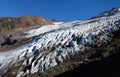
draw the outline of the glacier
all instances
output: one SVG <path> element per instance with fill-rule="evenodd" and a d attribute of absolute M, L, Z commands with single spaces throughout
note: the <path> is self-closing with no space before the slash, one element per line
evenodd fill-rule
<path fill-rule="evenodd" d="M 48 69 L 60 64 L 69 59 L 74 55 L 75 55 L 80 52 L 82 52 L 87 48 L 95 47 L 99 47 L 102 43 L 106 43 L 106 44 L 112 39 L 113 33 L 119 30 L 120 28 L 120 15 L 119 13 L 112 16 L 107 17 L 103 17 L 89 20 L 79 21 L 65 22 L 67 23 L 61 22 L 55 23 L 51 25 L 47 25 L 36 29 L 31 30 L 26 32 L 27 35 L 23 38 L 34 37 L 32 36 L 37 36 L 36 38 L 29 43 L 22 46 L 16 49 L 6 52 L 4 52 L 0 53 L 0 76 L 2 77 L 3 74 L 9 70 L 8 68 L 11 66 L 20 66 L 18 65 L 24 66 L 27 68 L 23 70 L 19 69 L 20 70 L 16 71 L 16 77 L 26 76 L 27 75 L 35 73 L 40 73 Z M 21 64 L 18 63 L 21 62 Z M 6 71 L 3 71 L 4 70 Z"/>

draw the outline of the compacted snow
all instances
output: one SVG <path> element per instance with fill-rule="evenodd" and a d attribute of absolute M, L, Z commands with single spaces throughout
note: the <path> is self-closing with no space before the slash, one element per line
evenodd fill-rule
<path fill-rule="evenodd" d="M 35 73 L 39 72 L 39 73 L 44 71 L 59 64 L 68 59 L 73 55 L 74 55 L 82 51 L 84 51 L 85 48 L 89 47 L 93 47 L 98 46 L 102 43 L 106 43 L 111 40 L 112 36 L 112 33 L 120 29 L 120 24 L 119 26 L 120 20 L 120 14 L 116 14 L 116 15 L 108 17 L 104 17 L 90 20 L 82 21 L 76 21 L 65 23 L 55 23 L 52 25 L 48 25 L 32 30 L 26 32 L 27 34 L 25 38 L 27 37 L 31 37 L 39 35 L 38 37 L 37 37 L 32 41 L 28 44 L 8 52 L 0 53 L 0 71 L 1 75 L 6 72 L 8 67 L 15 65 L 15 66 L 19 65 L 18 62 L 22 61 L 22 63 L 21 65 L 29 67 L 27 69 L 23 71 L 24 70 L 15 71 L 17 72 L 16 77 L 24 76 L 28 74 Z M 6 70 L 6 71 L 3 72 L 3 70 Z"/>

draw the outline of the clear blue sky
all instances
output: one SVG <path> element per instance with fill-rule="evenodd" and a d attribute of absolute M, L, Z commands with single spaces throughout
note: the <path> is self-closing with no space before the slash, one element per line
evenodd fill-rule
<path fill-rule="evenodd" d="M 103 11 L 111 9 L 112 7 L 116 7 L 120 6 L 120 0 L 0 0 L 0 17 L 7 17 L 7 16 L 11 17 L 15 17 L 29 15 L 34 15 L 41 16 L 45 17 L 49 19 L 57 19 L 63 21 L 64 21 L 81 20 L 89 18 L 98 14 L 102 12 Z"/>

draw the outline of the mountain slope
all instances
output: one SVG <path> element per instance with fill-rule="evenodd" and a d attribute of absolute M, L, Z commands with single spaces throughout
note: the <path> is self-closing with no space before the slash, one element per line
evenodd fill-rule
<path fill-rule="evenodd" d="M 14 18 L 8 17 L 4 17 L 0 18 L 0 33 L 6 32 L 10 30 L 23 30 L 27 28 L 29 28 L 35 26 L 47 24 L 51 23 L 52 21 L 49 20 L 45 18 L 38 16 L 24 16 L 22 17 L 18 17 Z"/>
<path fill-rule="evenodd" d="M 108 44 L 113 38 L 113 35 L 115 35 L 115 31 L 116 32 L 120 30 L 120 14 L 119 12 L 115 14 L 107 17 L 103 17 L 89 20 L 83 21 L 76 21 L 65 23 L 59 23 L 53 24 L 54 28 L 49 30 L 49 28 L 47 27 L 45 27 L 47 31 L 42 33 L 38 33 L 37 36 L 35 39 L 26 45 L 23 45 L 23 46 L 16 49 L 12 50 L 8 52 L 2 53 L 0 55 L 0 74 L 2 77 L 6 76 L 9 71 L 11 71 L 11 74 L 17 77 L 27 76 L 31 74 L 40 73 L 41 73 L 48 70 L 49 69 L 66 62 L 67 61 L 72 61 L 72 58 L 74 61 L 74 55 L 75 57 L 79 54 L 84 57 L 82 57 L 78 56 L 75 60 L 86 61 L 89 59 L 88 57 L 95 53 L 96 52 L 90 51 L 86 54 L 89 55 L 89 56 L 81 55 L 86 51 L 84 50 L 88 50 L 92 48 L 99 48 L 100 46 Z M 40 29 L 38 29 L 38 31 L 33 29 L 32 31 L 28 31 L 28 35 L 32 35 L 31 34 L 36 36 L 36 31 L 39 32 Z M 101 53 L 102 57 L 106 57 L 110 55 L 107 55 L 102 54 Z M 13 66 L 12 68 L 10 67 Z M 57 25 L 57 29 L 56 27 Z"/>
<path fill-rule="evenodd" d="M 15 48 L 13 47 L 17 47 L 27 42 L 28 42 L 30 41 L 26 41 L 29 39 L 23 38 L 21 37 L 23 36 L 25 31 L 28 30 L 30 30 L 36 28 L 36 27 L 40 27 L 46 24 L 51 24 L 54 22 L 52 21 L 47 19 L 39 16 L 24 16 L 22 17 L 18 17 L 14 18 L 10 17 L 4 17 L 0 18 L 0 52 L 3 52 L 5 49 L 5 51 Z M 7 50 L 6 48 L 7 46 Z"/>

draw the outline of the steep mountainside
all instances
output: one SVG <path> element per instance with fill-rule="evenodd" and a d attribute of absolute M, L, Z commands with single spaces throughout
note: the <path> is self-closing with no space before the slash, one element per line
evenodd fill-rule
<path fill-rule="evenodd" d="M 23 44 L 29 42 L 29 39 L 23 38 L 22 39 L 22 35 L 24 35 L 24 33 L 26 30 L 30 30 L 35 28 L 40 27 L 44 25 L 51 24 L 54 22 L 52 21 L 47 19 L 39 16 L 25 16 L 21 17 L 15 17 L 17 18 L 6 17 L 0 18 L 0 52 L 2 52 L 4 50 L 14 49 L 13 48 Z M 7 46 L 7 49 L 6 48 Z"/>
<path fill-rule="evenodd" d="M 15 18 L 7 17 L 0 18 L 0 33 L 6 32 L 12 30 L 23 30 L 27 28 L 30 28 L 34 26 L 38 26 L 51 23 L 52 21 L 49 20 L 45 18 L 37 16 L 22 16 L 24 17 L 19 17 Z"/>
<path fill-rule="evenodd" d="M 107 74 L 103 72 L 110 73 L 111 73 L 111 71 L 105 72 L 107 71 L 100 71 L 101 70 L 105 70 L 103 68 L 107 70 L 110 68 L 116 69 L 119 71 L 116 67 L 112 67 L 112 64 L 110 65 L 109 63 L 113 63 L 113 66 L 117 63 L 119 64 L 119 60 L 115 58 L 119 58 L 120 44 L 120 39 L 119 35 L 120 29 L 120 8 L 115 8 L 110 11 L 113 13 L 110 13 L 111 15 L 99 17 L 94 18 L 89 20 L 79 21 L 65 22 L 67 23 L 61 22 L 56 22 L 52 24 L 41 26 L 43 27 L 38 27 L 34 29 L 24 32 L 24 36 L 21 38 L 29 38 L 34 37 L 34 39 L 29 41 L 28 43 L 6 52 L 2 53 L 0 53 L 0 76 L 3 77 L 55 77 L 62 77 L 66 76 L 70 73 L 71 76 L 74 76 L 74 74 L 78 75 L 77 77 L 83 76 L 85 77 L 92 76 L 96 77 L 106 76 L 104 77 L 110 76 L 114 77 L 115 75 L 114 76 Z M 91 67 L 91 68 L 94 73 L 95 71 L 95 76 L 92 72 L 90 76 L 89 70 L 90 66 L 96 66 L 102 74 L 100 74 L 93 69 L 96 69 Z M 119 11 L 114 13 L 114 9 Z M 98 68 L 100 65 L 101 69 L 100 68 Z M 107 68 L 107 64 L 109 67 Z M 88 72 L 84 72 L 87 71 L 88 69 Z M 82 73 L 80 72 L 85 71 Z M 83 74 L 86 73 L 86 75 Z M 53 27 L 48 27 L 51 26 Z"/>

